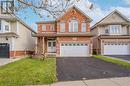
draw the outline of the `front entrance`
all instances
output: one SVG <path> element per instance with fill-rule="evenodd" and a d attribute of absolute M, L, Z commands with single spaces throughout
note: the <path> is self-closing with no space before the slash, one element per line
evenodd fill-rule
<path fill-rule="evenodd" d="M 56 51 L 56 41 L 54 40 L 49 40 L 51 41 L 48 41 L 47 47 L 48 45 L 47 49 L 47 52 L 50 53 L 55 53 Z"/>
<path fill-rule="evenodd" d="M 9 58 L 9 44 L 7 43 L 0 43 L 0 58 Z"/>

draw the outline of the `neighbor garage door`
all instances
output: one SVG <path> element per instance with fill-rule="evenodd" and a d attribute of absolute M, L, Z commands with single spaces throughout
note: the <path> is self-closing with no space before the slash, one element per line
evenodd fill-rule
<path fill-rule="evenodd" d="M 105 44 L 104 47 L 104 55 L 130 55 L 130 53 L 129 44 L 125 43 L 127 44 L 123 43 L 121 44 Z"/>
<path fill-rule="evenodd" d="M 5 43 L 0 43 L 0 58 L 9 58 L 9 44 Z"/>
<path fill-rule="evenodd" d="M 68 56 L 73 57 L 84 57 L 89 56 L 89 48 L 88 44 L 76 43 L 62 43 L 60 46 L 60 56 L 66 57 L 70 57 Z"/>

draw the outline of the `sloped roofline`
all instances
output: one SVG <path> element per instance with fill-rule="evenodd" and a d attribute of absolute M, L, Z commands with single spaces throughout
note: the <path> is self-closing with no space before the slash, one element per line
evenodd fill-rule
<path fill-rule="evenodd" d="M 63 14 L 63 15 L 62 15 L 58 18 L 55 20 L 58 21 L 59 20 L 68 12 L 72 9 L 74 8 L 75 9 L 82 13 L 85 17 L 89 19 L 90 22 L 93 20 L 85 13 L 75 5 L 71 7 L 64 13 Z"/>
<path fill-rule="evenodd" d="M 35 31 L 28 25 L 22 20 L 17 16 L 16 16 L 13 14 L 9 14 L 12 18 L 11 19 L 18 21 L 22 24 L 28 29 L 34 33 L 38 33 Z M 8 20 L 10 18 L 2 18 L 0 19 Z"/>
<path fill-rule="evenodd" d="M 98 22 L 91 27 L 91 31 L 92 30 L 99 24 L 106 19 L 110 17 L 115 13 L 116 13 L 121 17 L 128 22 L 130 22 L 130 20 L 124 15 L 116 9 L 109 14 L 103 18 Z"/>

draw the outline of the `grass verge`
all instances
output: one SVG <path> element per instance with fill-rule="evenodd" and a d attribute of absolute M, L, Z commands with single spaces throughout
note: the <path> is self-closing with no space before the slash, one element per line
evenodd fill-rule
<path fill-rule="evenodd" d="M 105 56 L 98 55 L 94 55 L 95 58 L 103 60 L 107 62 L 109 62 L 117 64 L 123 66 L 127 68 L 130 68 L 130 63 L 128 62 L 122 61 L 117 59 L 105 57 Z"/>

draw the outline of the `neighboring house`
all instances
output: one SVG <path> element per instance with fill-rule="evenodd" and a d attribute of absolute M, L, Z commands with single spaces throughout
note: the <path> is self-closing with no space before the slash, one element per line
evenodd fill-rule
<path fill-rule="evenodd" d="M 33 52 L 34 52 L 35 48 L 35 39 L 36 38 L 32 37 L 32 33 L 36 33 L 35 31 L 21 20 L 17 17 L 13 15 L 7 14 L 9 15 L 5 14 L 0 14 L 0 59 L 2 56 L 2 58 L 6 57 L 4 58 L 8 57 L 6 58 L 13 57 L 17 57 L 25 55 L 30 54 Z"/>
<path fill-rule="evenodd" d="M 91 18 L 84 13 L 79 9 L 76 7 L 74 6 L 66 11 L 60 18 L 56 19 L 56 21 L 50 21 L 46 22 L 46 21 L 41 22 L 37 22 L 38 28 L 38 34 L 34 35 L 37 37 L 37 44 L 36 53 L 40 55 L 41 54 L 50 55 L 54 55 L 58 57 L 84 57 L 91 56 L 92 54 L 92 42 L 91 37 L 92 39 L 92 34 L 90 32 L 90 22 L 92 21 Z"/>
<path fill-rule="evenodd" d="M 130 55 L 130 23 L 128 18 L 123 15 L 117 10 L 114 11 L 107 16 L 97 23 L 91 28 L 91 32 L 94 34 L 93 43 L 93 47 L 94 53 L 95 53 L 103 55 Z"/>

